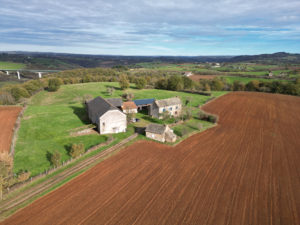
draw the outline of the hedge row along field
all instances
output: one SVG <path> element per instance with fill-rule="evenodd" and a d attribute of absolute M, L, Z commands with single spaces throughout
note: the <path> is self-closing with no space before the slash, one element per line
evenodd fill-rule
<path fill-rule="evenodd" d="M 236 92 L 221 97 L 204 106 L 205 111 L 219 115 L 218 126 L 193 136 L 174 147 L 168 146 L 153 142 L 145 141 L 136 142 L 116 155 L 97 165 L 85 173 L 18 212 L 2 223 L 12 225 L 23 224 L 133 224 L 209 224 L 213 225 L 232 224 L 250 224 L 254 225 L 269 224 L 300 224 L 300 185 L 299 168 L 300 154 L 299 150 L 300 142 L 300 97 L 271 94 Z"/>

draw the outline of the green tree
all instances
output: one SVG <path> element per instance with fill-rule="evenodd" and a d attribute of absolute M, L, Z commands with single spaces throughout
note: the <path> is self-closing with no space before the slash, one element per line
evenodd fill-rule
<path fill-rule="evenodd" d="M 57 91 L 60 87 L 60 86 L 62 83 L 62 81 L 58 78 L 50 78 L 48 81 L 48 91 L 53 92 Z"/>
<path fill-rule="evenodd" d="M 142 89 L 145 88 L 147 82 L 145 78 L 141 77 L 140 78 L 136 78 L 135 82 L 136 86 L 138 89 Z"/>
<path fill-rule="evenodd" d="M 129 88 L 130 84 L 128 78 L 125 74 L 121 74 L 119 78 L 119 84 L 121 88 L 121 89 L 125 90 L 125 89 Z"/>
<path fill-rule="evenodd" d="M 177 91 L 183 89 L 184 85 L 183 87 L 183 81 L 181 76 L 175 75 L 173 76 L 171 76 L 168 80 L 168 84 L 167 89 L 170 90 Z"/>
<path fill-rule="evenodd" d="M 167 89 L 168 85 L 168 80 L 164 78 L 163 78 L 159 79 L 159 80 L 155 82 L 155 88 L 158 89 Z"/>
<path fill-rule="evenodd" d="M 249 81 L 246 85 L 246 90 L 249 91 L 259 91 L 260 85 L 259 87 L 260 83 L 258 80 L 251 80 L 253 81 Z"/>
<path fill-rule="evenodd" d="M 214 78 L 211 83 L 211 89 L 215 91 L 222 91 L 224 87 L 224 83 L 218 78 Z"/>
<path fill-rule="evenodd" d="M 182 78 L 183 80 L 184 89 L 192 89 L 193 87 L 193 81 L 189 78 L 185 76 Z"/>

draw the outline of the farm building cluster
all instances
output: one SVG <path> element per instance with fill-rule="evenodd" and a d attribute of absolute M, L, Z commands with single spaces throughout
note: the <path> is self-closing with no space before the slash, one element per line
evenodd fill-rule
<path fill-rule="evenodd" d="M 108 134 L 115 133 L 126 132 L 127 126 L 127 114 L 133 114 L 138 113 L 138 111 L 144 110 L 152 117 L 161 119 L 165 113 L 171 115 L 169 116 L 177 117 L 181 115 L 182 107 L 181 101 L 179 97 L 174 97 L 166 99 L 158 100 L 153 99 L 155 98 L 147 99 L 138 99 L 136 100 L 123 102 L 122 98 L 111 98 L 105 99 L 99 96 L 94 99 L 87 102 L 86 104 L 87 106 L 88 116 L 92 123 L 96 124 L 98 130 L 100 134 Z M 176 141 L 176 136 L 173 132 L 168 126 L 156 124 L 149 124 L 146 128 L 146 136 L 152 139 L 163 142 L 172 142 Z"/>

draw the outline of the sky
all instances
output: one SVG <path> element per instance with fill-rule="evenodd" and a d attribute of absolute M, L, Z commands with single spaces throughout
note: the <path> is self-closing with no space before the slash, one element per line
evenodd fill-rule
<path fill-rule="evenodd" d="M 0 0 L 0 51 L 26 51 L 116 55 L 176 55 L 187 56 L 210 55 L 252 55 L 256 54 L 280 52 L 300 53 L 300 0 L 213 0 L 209 1 L 199 0 L 66 0 Z"/>

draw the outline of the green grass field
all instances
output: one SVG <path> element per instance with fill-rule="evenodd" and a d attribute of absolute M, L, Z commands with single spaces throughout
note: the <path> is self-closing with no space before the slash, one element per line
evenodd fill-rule
<path fill-rule="evenodd" d="M 239 81 L 245 84 L 249 82 L 249 81 L 256 80 L 267 82 L 278 81 L 280 80 L 272 79 L 254 78 L 256 77 L 250 78 L 246 77 L 232 76 L 221 76 L 225 78 L 227 82 L 232 84 L 233 83 L 235 82 L 233 81 Z M 280 81 L 282 81 L 281 79 Z"/>
<path fill-rule="evenodd" d="M 14 172 L 17 172 L 22 169 L 30 171 L 33 176 L 45 171 L 51 167 L 47 154 L 52 153 L 56 150 L 60 152 L 64 161 L 69 159 L 68 150 L 72 143 L 83 143 L 86 149 L 90 147 L 106 141 L 108 136 L 95 134 L 74 137 L 69 134 L 76 129 L 90 125 L 85 109 L 82 104 L 83 95 L 89 94 L 95 97 L 99 95 L 106 98 L 111 97 L 119 97 L 125 92 L 119 88 L 118 83 L 100 82 L 102 83 L 90 83 L 70 85 L 64 85 L 56 92 L 51 92 L 43 91 L 33 96 L 23 117 L 18 135 L 15 151 Z M 134 93 L 135 99 L 144 98 L 152 98 L 161 99 L 176 96 L 180 96 L 184 102 L 188 97 L 192 97 L 191 105 L 195 107 L 206 102 L 211 97 L 207 96 L 162 90 L 154 90 L 150 89 L 144 90 L 137 90 L 132 86 L 126 92 Z M 133 125 L 130 125 L 127 133 L 114 134 L 113 137 L 118 141 L 127 137 L 134 132 Z M 109 96 L 106 91 L 106 87 L 114 87 L 116 90 L 112 96 Z M 213 96 L 220 96 L 227 92 L 214 92 Z"/>
<path fill-rule="evenodd" d="M 11 70 L 23 69 L 27 66 L 26 65 L 22 63 L 18 63 L 10 62 L 0 61 L 0 70 L 6 70 L 4 69 Z"/>

